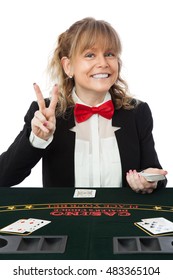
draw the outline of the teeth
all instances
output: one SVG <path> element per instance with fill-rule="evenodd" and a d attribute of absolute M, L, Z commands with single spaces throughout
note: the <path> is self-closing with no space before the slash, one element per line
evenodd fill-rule
<path fill-rule="evenodd" d="M 92 76 L 94 77 L 93 78 L 99 79 L 103 78 L 107 78 L 108 76 L 108 74 L 96 74 Z"/>

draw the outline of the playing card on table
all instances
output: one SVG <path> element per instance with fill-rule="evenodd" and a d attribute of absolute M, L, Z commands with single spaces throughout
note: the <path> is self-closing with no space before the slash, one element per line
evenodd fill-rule
<path fill-rule="evenodd" d="M 136 225 L 149 232 L 154 235 L 158 235 L 162 234 L 169 233 L 173 232 L 173 222 L 170 221 L 162 217 L 158 217 L 160 218 L 154 218 L 142 219 L 142 221 L 141 222 L 137 222 Z"/>
<path fill-rule="evenodd" d="M 4 227 L 5 228 L 0 229 L 0 232 L 2 232 L 14 234 L 20 234 L 22 235 L 29 234 L 38 229 L 46 225 L 52 221 L 43 220 L 39 219 L 30 218 L 28 219 L 20 219 L 17 221 L 9 225 Z"/>
<path fill-rule="evenodd" d="M 1 229 L 0 230 L 2 232 L 17 233 L 21 234 L 26 232 L 26 229 L 25 228 L 27 223 L 27 219 L 20 219 L 15 222 Z"/>
<path fill-rule="evenodd" d="M 51 221 L 39 219 L 31 218 L 30 217 L 27 221 L 26 228 L 25 226 L 26 231 L 31 233 L 36 230 L 37 230 L 42 227 L 50 223 Z"/>
<path fill-rule="evenodd" d="M 85 189 L 76 189 L 74 193 L 74 196 L 72 197 L 77 198 L 90 198 L 95 197 L 96 191 L 97 190 Z"/>

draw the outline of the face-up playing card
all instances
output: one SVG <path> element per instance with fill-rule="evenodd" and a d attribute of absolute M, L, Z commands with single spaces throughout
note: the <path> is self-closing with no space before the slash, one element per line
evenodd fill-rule
<path fill-rule="evenodd" d="M 157 235 L 169 233 L 173 232 L 173 223 L 170 221 L 162 217 L 158 217 L 160 218 L 154 218 L 144 219 L 143 218 L 141 222 L 137 222 L 136 225 L 154 235 Z"/>
<path fill-rule="evenodd" d="M 38 229 L 46 225 L 52 221 L 43 220 L 39 219 L 29 218 L 31 219 L 21 219 L 1 229 L 0 228 L 0 232 L 4 232 L 14 234 L 18 234 L 25 235 L 29 234 Z"/>
<path fill-rule="evenodd" d="M 91 198 L 95 197 L 96 191 L 97 190 L 83 189 L 76 189 L 74 193 L 74 196 L 72 197 L 77 198 Z"/>
<path fill-rule="evenodd" d="M 1 229 L 0 231 L 12 233 L 14 232 L 19 233 L 24 233 L 26 231 L 25 228 L 27 221 L 27 219 L 21 219 Z"/>
<path fill-rule="evenodd" d="M 30 233 L 36 230 L 37 230 L 42 227 L 50 223 L 51 221 L 39 219 L 31 218 L 30 217 L 27 221 L 27 223 L 25 227 L 26 231 L 30 232 Z"/>

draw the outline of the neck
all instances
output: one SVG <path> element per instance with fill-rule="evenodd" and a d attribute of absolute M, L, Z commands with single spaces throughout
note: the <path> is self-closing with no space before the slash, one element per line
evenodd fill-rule
<path fill-rule="evenodd" d="M 95 106 L 103 102 L 105 98 L 106 94 L 107 93 L 100 93 L 102 94 L 96 93 L 86 94 L 76 93 L 76 94 L 81 101 L 87 105 L 91 106 Z"/>

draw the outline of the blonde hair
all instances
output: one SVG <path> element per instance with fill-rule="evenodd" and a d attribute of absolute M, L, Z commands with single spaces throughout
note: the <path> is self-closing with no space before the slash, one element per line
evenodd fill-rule
<path fill-rule="evenodd" d="M 96 20 L 93 18 L 85 18 L 81 20 L 74 23 L 69 29 L 64 32 L 58 37 L 57 46 L 54 51 L 52 57 L 48 66 L 49 73 L 51 80 L 58 84 L 59 89 L 60 93 L 59 101 L 57 107 L 57 115 L 63 115 L 68 107 L 75 106 L 71 94 L 72 90 L 75 85 L 75 82 L 73 78 L 69 78 L 64 71 L 61 62 L 62 57 L 67 57 L 72 60 L 74 60 L 77 53 L 81 53 L 85 50 L 93 47 L 96 43 L 100 45 L 103 50 L 108 49 L 113 49 L 116 53 L 118 60 L 119 69 L 118 70 L 118 76 L 117 80 L 113 86 L 109 90 L 116 109 L 122 108 L 128 109 L 132 108 L 130 103 L 132 99 L 128 93 L 128 87 L 125 81 L 121 77 L 120 75 L 122 63 L 121 62 L 120 56 L 122 48 L 120 40 L 118 35 L 114 28 L 108 23 L 102 20 Z"/>

